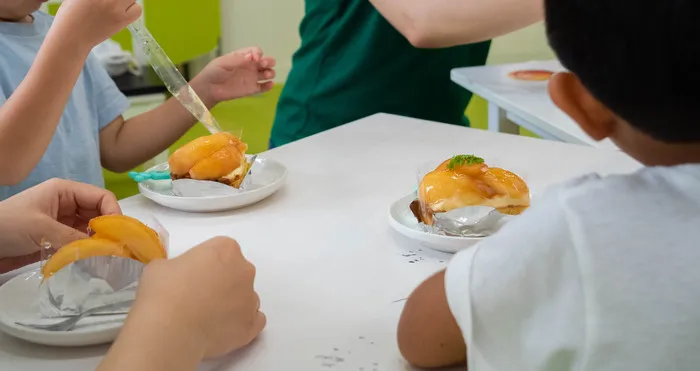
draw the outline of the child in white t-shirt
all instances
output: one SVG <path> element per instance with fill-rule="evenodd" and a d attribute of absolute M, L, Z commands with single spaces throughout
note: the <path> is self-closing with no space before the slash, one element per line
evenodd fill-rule
<path fill-rule="evenodd" d="M 587 370 L 700 370 L 700 225 L 700 90 L 700 27 L 696 26 L 698 3 L 686 0 L 653 1 L 649 0 L 545 0 L 548 37 L 561 62 L 572 72 L 557 74 L 548 85 L 553 100 L 595 140 L 610 138 L 626 153 L 648 166 L 634 174 L 603 177 L 592 174 L 553 188 L 528 211 L 481 244 L 457 255 L 446 269 L 419 285 L 407 302 L 398 329 L 399 350 L 414 366 L 435 367 L 467 363 L 470 371 Z"/>

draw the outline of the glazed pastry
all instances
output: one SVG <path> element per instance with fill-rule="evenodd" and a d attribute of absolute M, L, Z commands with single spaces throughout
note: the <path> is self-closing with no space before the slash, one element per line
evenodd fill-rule
<path fill-rule="evenodd" d="M 192 178 L 190 179 L 215 181 L 239 188 L 250 166 L 246 159 L 245 153 L 247 149 L 247 145 L 234 135 L 227 133 L 218 133 L 211 135 L 197 138 L 174 152 L 169 159 L 169 165 L 172 179 Z"/>
<path fill-rule="evenodd" d="M 419 186 L 418 199 L 411 206 L 412 211 L 420 221 L 428 225 L 433 225 L 433 214 L 445 212 L 468 206 L 487 206 L 492 207 L 505 214 L 514 215 L 521 213 L 530 206 L 530 194 L 527 184 L 518 176 L 510 171 L 499 168 L 491 168 L 486 165 L 483 159 L 472 155 L 458 155 L 444 162 L 433 171 L 424 176 Z"/>

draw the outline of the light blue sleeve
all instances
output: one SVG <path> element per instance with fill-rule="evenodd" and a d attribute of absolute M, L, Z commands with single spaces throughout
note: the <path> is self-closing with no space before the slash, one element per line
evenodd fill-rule
<path fill-rule="evenodd" d="M 93 90 L 93 97 L 92 102 L 96 108 L 98 123 L 98 129 L 101 130 L 120 116 L 129 108 L 130 104 L 127 98 L 118 88 L 113 80 L 102 66 L 94 55 L 90 54 L 86 62 L 87 76 L 91 81 Z"/>
<path fill-rule="evenodd" d="M 4 74 L 0 72 L 0 107 L 2 107 L 6 102 L 10 94 L 5 92 L 3 82 L 6 78 Z M 1 62 L 0 66 L 2 66 Z"/>

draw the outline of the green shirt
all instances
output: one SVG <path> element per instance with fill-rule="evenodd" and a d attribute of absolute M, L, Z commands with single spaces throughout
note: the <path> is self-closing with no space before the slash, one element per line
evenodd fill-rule
<path fill-rule="evenodd" d="M 300 27 L 301 47 L 294 55 L 292 67 L 278 104 L 271 140 L 272 146 L 279 146 L 350 122 L 379 112 L 388 113 L 459 125 L 468 124 L 464 112 L 472 94 L 450 81 L 450 70 L 457 67 L 484 65 L 491 42 L 441 49 L 416 49 L 378 13 L 368 0 L 306 0 L 306 13 Z"/>

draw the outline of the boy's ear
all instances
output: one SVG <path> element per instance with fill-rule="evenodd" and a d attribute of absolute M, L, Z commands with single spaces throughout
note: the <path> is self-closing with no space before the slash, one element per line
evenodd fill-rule
<path fill-rule="evenodd" d="M 549 92 L 552 99 L 557 106 L 566 113 L 593 139 L 599 141 L 608 137 L 614 132 L 616 124 L 616 116 L 605 106 L 600 102 L 587 90 L 576 76 L 568 71 L 555 74 L 550 80 L 549 85 Z"/>

